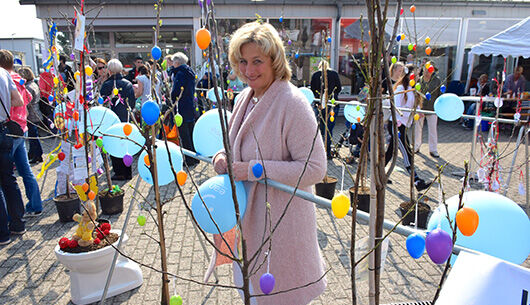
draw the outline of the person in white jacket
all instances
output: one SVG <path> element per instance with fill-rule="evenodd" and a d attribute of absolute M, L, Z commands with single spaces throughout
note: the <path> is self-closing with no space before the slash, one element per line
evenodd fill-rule
<path fill-rule="evenodd" d="M 391 118 L 387 126 L 388 131 L 391 137 L 389 144 L 385 153 L 385 166 L 392 159 L 394 140 L 397 131 L 398 141 L 398 148 L 402 155 L 404 164 L 406 169 L 409 174 L 411 173 L 411 165 L 410 160 L 412 156 L 412 149 L 408 141 L 407 130 L 412 124 L 413 118 L 409 111 L 401 111 L 401 114 L 396 112 L 397 126 L 397 130 L 393 130 Z M 414 70 L 414 66 L 409 64 L 405 66 L 402 62 L 395 62 L 390 68 L 391 79 L 396 82 L 393 87 L 394 93 L 394 102 L 396 107 L 401 108 L 413 108 L 415 103 L 416 94 L 409 84 L 411 75 Z M 421 191 L 428 188 L 433 182 L 427 183 L 417 175 L 416 171 L 414 171 L 414 183 L 417 190 Z"/>

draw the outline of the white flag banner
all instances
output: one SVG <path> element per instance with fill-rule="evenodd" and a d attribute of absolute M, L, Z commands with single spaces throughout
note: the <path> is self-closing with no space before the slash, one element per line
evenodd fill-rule
<path fill-rule="evenodd" d="M 459 255 L 442 289 L 439 298 L 434 305 L 497 305 L 501 304 L 530 305 L 530 269 L 484 254 L 478 254 L 462 251 Z"/>

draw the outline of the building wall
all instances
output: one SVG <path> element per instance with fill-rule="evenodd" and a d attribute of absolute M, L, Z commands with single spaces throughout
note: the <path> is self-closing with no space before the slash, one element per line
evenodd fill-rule
<path fill-rule="evenodd" d="M 406 34 L 407 38 L 392 51 L 404 61 L 409 52 L 408 43 L 417 43 L 416 61 L 420 63 L 426 56 L 424 38 L 428 36 L 433 40 L 429 46 L 433 51 L 429 58 L 435 61 L 442 75 L 447 81 L 465 79 L 467 71 L 467 53 L 470 46 L 498 32 L 530 15 L 530 4 L 510 4 L 495 2 L 471 4 L 468 2 L 447 4 L 442 1 L 434 1 L 430 3 L 416 3 L 415 23 L 407 5 L 397 32 Z M 343 33 L 346 27 L 367 14 L 364 5 L 268 5 L 252 3 L 253 4 L 230 5 L 216 4 L 215 9 L 219 21 L 228 19 L 238 23 L 254 19 L 256 13 L 277 26 L 279 30 L 284 32 L 286 38 L 296 30 L 293 25 L 307 27 L 311 36 L 322 28 L 321 19 L 331 20 L 325 34 L 332 38 L 328 49 L 320 50 L 307 42 L 295 42 L 287 47 L 288 54 L 292 55 L 293 67 L 301 69 L 298 74 L 307 81 L 316 57 L 330 55 L 331 66 L 339 71 L 343 76 L 345 81 L 349 81 L 354 88 L 357 81 L 349 77 L 355 68 L 350 53 L 358 53 L 362 51 L 359 40 L 345 38 Z M 108 4 L 102 9 L 94 8 L 88 16 L 89 24 L 94 16 L 99 15 L 93 23 L 93 31 L 108 33 L 108 44 L 104 46 L 90 45 L 105 56 L 117 56 L 127 62 L 136 54 L 149 57 L 150 48 L 154 42 L 152 28 L 155 24 L 155 12 L 152 4 Z M 180 42 L 173 43 L 168 40 L 163 50 L 168 52 L 183 51 L 189 54 L 193 66 L 201 66 L 203 62 L 202 52 L 194 43 L 194 33 L 201 27 L 202 19 L 198 5 L 164 3 L 161 15 L 163 22 L 161 30 L 166 32 L 177 31 L 180 36 Z M 71 5 L 49 5 L 37 4 L 37 17 L 42 19 L 53 18 L 58 24 L 61 31 L 73 31 L 73 25 L 62 16 L 74 16 Z M 128 33 L 135 33 L 145 38 L 135 47 L 131 44 L 120 44 L 119 40 Z M 390 6 L 388 23 L 393 24 L 395 8 Z M 282 15 L 286 23 L 279 24 L 277 19 Z M 387 33 L 391 34 L 392 30 L 391 26 L 387 26 Z M 302 58 L 294 58 L 296 53 L 300 53 Z"/>
<path fill-rule="evenodd" d="M 22 60 L 22 64 L 31 68 L 35 75 L 39 75 L 39 66 L 42 61 L 42 56 L 41 51 L 44 47 L 44 41 L 40 39 L 26 38 L 15 38 L 13 39 L 5 38 L 0 40 L 0 49 L 6 49 L 10 51 L 14 54 L 15 58 L 18 58 Z"/>

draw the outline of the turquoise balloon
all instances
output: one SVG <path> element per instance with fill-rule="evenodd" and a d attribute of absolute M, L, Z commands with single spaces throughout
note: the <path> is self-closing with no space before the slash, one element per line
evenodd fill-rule
<path fill-rule="evenodd" d="M 303 93 L 309 104 L 312 104 L 314 102 L 315 98 L 315 97 L 311 89 L 304 87 L 299 88 L 302 93 Z"/>
<path fill-rule="evenodd" d="M 468 248 L 485 253 L 516 264 L 520 264 L 524 262 L 530 253 L 530 222 L 527 215 L 521 207 L 510 199 L 494 192 L 478 191 L 471 191 L 464 194 L 463 201 L 466 206 L 475 209 L 479 216 L 479 224 L 477 230 L 472 236 L 464 236 L 458 229 L 456 244 Z M 441 221 L 441 228 L 452 235 L 446 215 L 445 207 L 440 207 L 435 210 L 430 219 L 428 225 L 428 231 L 435 229 Z M 450 218 L 454 222 L 458 206 L 458 194 L 445 201 L 448 205 Z"/>
<path fill-rule="evenodd" d="M 99 137 L 103 135 L 107 129 L 116 124 L 120 124 L 120 119 L 113 111 L 108 108 L 101 106 L 97 106 L 89 109 L 88 113 L 88 117 L 87 132 L 94 135 Z"/>
<path fill-rule="evenodd" d="M 210 88 L 207 92 L 207 97 L 211 102 L 216 103 L 217 103 L 217 99 L 214 90 L 214 88 Z M 221 99 L 223 95 L 223 91 L 221 87 L 217 87 L 219 96 Z"/>
<path fill-rule="evenodd" d="M 137 127 L 131 124 L 132 128 L 132 133 L 126 139 L 118 138 L 115 136 L 126 137 L 123 130 L 123 126 L 129 123 L 119 123 L 114 125 L 107 129 L 103 138 L 103 145 L 107 152 L 112 156 L 118 158 L 122 158 L 126 154 L 133 155 L 137 153 L 141 150 L 141 146 L 139 146 L 133 142 L 128 139 L 130 139 L 143 146 L 145 143 L 145 139 L 140 132 Z"/>
<path fill-rule="evenodd" d="M 353 105 L 349 104 L 344 107 L 344 115 L 346 119 L 347 120 L 351 123 L 359 123 L 358 119 L 359 117 L 361 121 L 364 119 L 365 115 L 365 109 L 364 107 L 360 107 L 357 105 Z"/>
<path fill-rule="evenodd" d="M 461 98 L 455 94 L 451 93 L 443 94 L 437 98 L 434 104 L 434 110 L 440 119 L 447 121 L 454 121 L 458 119 L 463 115 L 464 109 L 464 104 Z"/>
<path fill-rule="evenodd" d="M 222 131 L 219 116 L 218 109 L 212 109 L 203 114 L 197 121 L 194 127 L 193 134 L 193 141 L 196 152 L 204 156 L 212 156 L 220 150 L 224 148 L 223 142 Z M 231 112 L 227 112 L 227 119 L 229 120 L 231 116 Z"/>
<path fill-rule="evenodd" d="M 198 223 L 201 228 L 208 233 L 217 234 L 226 232 L 233 228 L 237 222 L 235 214 L 235 206 L 232 197 L 232 191 L 228 175 L 219 175 L 209 179 L 200 186 L 198 190 L 203 200 L 202 202 L 197 192 L 192 199 L 192 212 Z M 235 182 L 236 192 L 236 196 L 239 206 L 241 218 L 244 216 L 247 204 L 247 195 L 243 183 L 239 181 Z M 219 231 L 215 225 L 219 226 Z M 207 212 L 206 207 L 210 213 Z"/>
<path fill-rule="evenodd" d="M 176 172 L 181 171 L 183 166 L 183 157 L 178 146 L 172 142 L 168 142 L 169 154 L 164 141 L 157 140 L 155 143 L 156 147 L 156 157 L 157 165 L 158 185 L 166 185 L 174 181 L 174 176 L 170 166 L 169 157 Z M 141 178 L 148 183 L 152 185 L 153 181 L 149 167 L 145 166 L 144 159 L 148 152 L 143 151 L 138 159 L 138 171 Z"/>

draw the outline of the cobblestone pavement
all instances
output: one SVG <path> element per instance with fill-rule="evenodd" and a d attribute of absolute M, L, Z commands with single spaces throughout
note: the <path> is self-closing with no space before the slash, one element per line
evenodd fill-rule
<path fill-rule="evenodd" d="M 0 304 L 71 304 L 70 299 L 68 270 L 55 259 L 54 248 L 60 238 L 74 234 L 74 223 L 60 223 L 52 200 L 56 178 L 53 166 L 39 182 L 44 203 L 43 216 L 26 220 L 27 233 L 13 240 L 11 244 L 0 247 Z M 381 279 L 381 303 L 432 300 L 443 268 L 434 264 L 425 255 L 417 260 L 411 259 L 405 248 L 405 237 L 391 233 L 389 253 Z M 327 277 L 328 284 L 327 291 L 311 304 L 351 304 L 349 249 L 350 217 L 339 220 L 333 217 L 329 209 L 317 208 L 317 217 L 319 242 L 325 261 L 331 270 Z M 170 200 L 177 196 L 176 186 L 161 187 L 161 196 L 170 206 L 165 218 L 169 271 L 184 277 L 193 278 L 200 281 L 207 267 L 208 260 L 180 199 Z M 456 123 L 439 122 L 439 152 L 442 158 L 436 159 L 429 157 L 428 145 L 424 144 L 416 158 L 416 168 L 423 179 L 433 179 L 437 171 L 436 166 L 448 163 L 443 174 L 444 187 L 448 197 L 457 194 L 461 185 L 460 179 L 450 173 L 462 169 L 464 160 L 468 159 L 471 145 L 472 131 L 464 129 Z M 159 236 L 156 227 L 149 219 L 145 227 L 138 226 L 135 220 L 139 212 L 137 205 L 142 196 L 135 195 L 130 185 L 136 185 L 137 191 L 150 200 L 154 200 L 154 193 L 151 186 L 139 179 L 135 167 L 133 180 L 119 185 L 126 190 L 125 209 L 131 204 L 135 204 L 127 232 L 130 237 L 126 250 L 135 259 L 158 268 L 160 255 L 156 243 L 147 236 Z M 237 292 L 219 288 L 214 289 L 185 281 L 171 282 L 170 287 L 172 295 L 174 290 L 183 297 L 185 304 L 242 304 Z M 141 287 L 109 299 L 106 304 L 158 304 L 160 299 L 160 274 L 142 266 L 144 282 Z M 400 155 L 398 163 L 391 177 L 393 182 L 387 189 L 385 216 L 392 221 L 398 221 L 400 217 L 398 205 L 409 196 L 408 179 L 402 167 L 402 160 Z M 214 175 L 212 167 L 202 162 L 191 171 L 191 177 L 199 184 Z M 524 207 L 525 198 L 517 193 L 518 175 L 514 175 L 508 189 L 508 196 Z M 358 299 L 360 304 L 368 304 L 368 281 L 360 281 L 358 285 Z M 511 153 L 515 146 L 515 138 L 509 140 L 510 130 L 504 130 L 500 139 L 502 147 L 508 147 L 505 153 Z M 220 283 L 231 284 L 231 269 L 225 265 L 217 269 Z M 340 178 L 341 166 L 337 159 L 328 161 L 328 174 Z M 121 228 L 124 223 L 126 212 L 109 217 L 114 228 Z M 357 239 L 368 235 L 368 226 L 361 222 L 357 227 Z M 431 207 L 436 208 L 437 186 L 428 193 Z M 43 144 L 46 153 L 56 146 L 55 140 L 44 140 Z M 187 183 L 184 189 L 186 198 L 190 201 L 193 195 L 191 184 Z M 338 118 L 335 139 L 344 129 L 343 118 Z M 524 159 L 524 149 L 520 149 L 516 164 L 521 164 Z M 346 176 L 344 183 L 345 189 L 353 185 L 352 180 Z M 508 168 L 511 157 L 502 159 L 503 167 Z M 32 167 L 36 174 L 41 168 L 40 164 Z M 347 148 L 341 148 L 341 155 L 347 155 Z M 347 166 L 354 172 L 356 168 L 354 164 Z M 19 186 L 23 189 L 22 179 L 18 178 Z M 523 266 L 530 267 L 528 258 Z M 473 188 L 479 189 L 479 185 L 473 183 Z"/>

